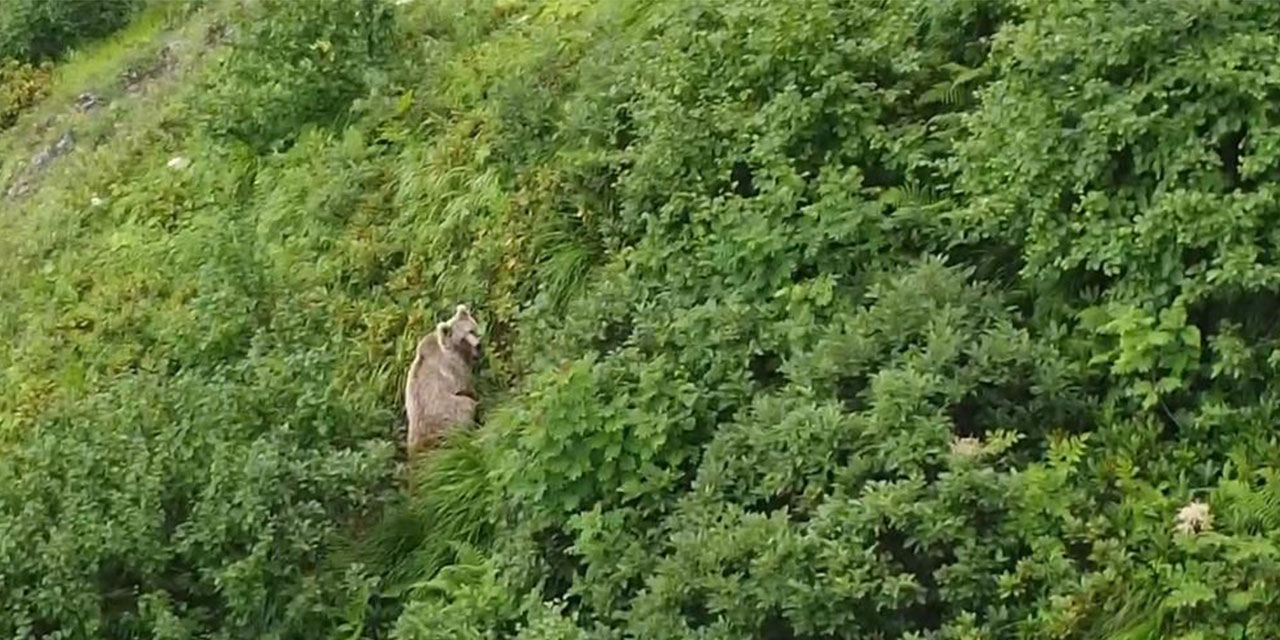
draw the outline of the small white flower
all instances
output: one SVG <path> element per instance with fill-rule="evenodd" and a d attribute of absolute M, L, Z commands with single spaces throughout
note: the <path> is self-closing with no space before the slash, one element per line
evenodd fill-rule
<path fill-rule="evenodd" d="M 960 437 L 952 440 L 950 447 L 951 453 L 958 456 L 969 458 L 977 457 L 983 450 L 983 444 L 980 439 L 972 437 Z"/>
<path fill-rule="evenodd" d="M 1179 531 L 1185 533 L 1194 533 L 1211 529 L 1213 517 L 1207 504 L 1197 501 L 1193 501 L 1181 509 L 1178 513 L 1175 528 Z"/>
<path fill-rule="evenodd" d="M 176 156 L 167 163 L 167 165 L 170 169 L 179 170 L 185 170 L 190 164 L 190 160 L 182 156 Z"/>
<path fill-rule="evenodd" d="M 99 207 L 104 204 L 104 200 L 96 195 L 91 198 L 90 202 L 91 206 L 95 207 Z"/>

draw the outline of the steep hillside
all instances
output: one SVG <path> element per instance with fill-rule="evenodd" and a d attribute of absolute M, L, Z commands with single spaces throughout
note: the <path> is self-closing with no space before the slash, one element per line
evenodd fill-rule
<path fill-rule="evenodd" d="M 211 0 L 199 4 L 131 3 L 129 26 L 55 61 L 52 68 L 23 67 L 13 123 L 0 139 L 0 635 L 13 637 L 780 638 L 1257 638 L 1280 632 L 1280 444 L 1273 428 L 1280 371 L 1280 180 L 1280 14 L 1264 2 L 1017 0 L 399 0 Z M 415 342 L 461 300 L 477 310 L 489 345 L 480 372 L 481 422 L 414 466 L 403 465 L 401 385 Z"/>

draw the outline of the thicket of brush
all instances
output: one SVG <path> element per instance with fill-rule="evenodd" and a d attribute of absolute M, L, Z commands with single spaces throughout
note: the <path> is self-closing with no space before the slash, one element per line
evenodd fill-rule
<path fill-rule="evenodd" d="M 66 122 L 90 137 L 39 174 L 6 159 L 0 179 L 31 184 L 0 216 L 0 635 L 20 637 L 777 638 L 1268 637 L 1280 629 L 1280 445 L 1274 432 L 1280 365 L 1280 15 L 1267 2 L 1102 0 L 645 0 L 225 1 L 188 17 L 189 57 L 151 90 Z M 403 474 L 396 467 L 402 375 L 415 341 L 460 300 L 478 309 L 489 343 L 481 376 L 482 422 Z M 52 99 L 26 106 L 0 144 L 7 158 L 23 158 Z"/>
<path fill-rule="evenodd" d="M 40 61 L 58 57 L 69 48 L 85 41 L 112 33 L 126 24 L 144 4 L 147 0 L 6 0 L 0 15 L 0 59 L 7 58 Z"/>

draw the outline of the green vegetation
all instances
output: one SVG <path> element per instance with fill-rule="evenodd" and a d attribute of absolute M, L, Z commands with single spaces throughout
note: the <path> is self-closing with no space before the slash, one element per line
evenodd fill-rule
<path fill-rule="evenodd" d="M 40 101 L 48 90 L 50 70 L 48 65 L 37 66 L 11 59 L 0 64 L 0 130 L 11 127 L 21 113 Z"/>
<path fill-rule="evenodd" d="M 124 26 L 143 4 L 144 0 L 5 0 L 0 17 L 0 59 L 8 58 L 39 61 L 56 57 L 69 48 L 85 40 L 106 35 Z"/>
<path fill-rule="evenodd" d="M 4 67 L 0 147 L 0 629 L 3 637 L 312 638 L 1260 638 L 1280 633 L 1280 396 L 1280 109 L 1280 15 L 1267 2 L 1100 0 L 408 0 L 219 0 L 182 11 L 154 9 L 39 76 L 35 67 Z M 402 377 L 416 341 L 460 300 L 477 310 L 489 344 L 481 372 L 481 424 L 412 466 L 400 465 Z M 73 105 L 87 91 L 105 104 Z"/>

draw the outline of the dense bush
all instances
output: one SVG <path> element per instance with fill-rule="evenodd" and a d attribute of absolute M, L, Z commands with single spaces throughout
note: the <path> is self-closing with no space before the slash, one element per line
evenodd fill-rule
<path fill-rule="evenodd" d="M 144 103 L 97 146 L 73 153 L 0 223 L 0 339 L 0 631 L 14 636 L 525 638 L 920 638 L 1269 637 L 1280 630 L 1280 459 L 1274 234 L 1277 17 L 1264 3 L 1031 0 L 658 0 L 642 3 L 542 0 L 287 3 L 213 4 L 232 41 L 169 94 Z M 401 374 L 417 338 L 458 300 L 477 307 L 491 348 L 481 371 L 481 426 L 408 468 L 401 495 L 393 494 Z M 193 160 L 186 170 L 165 166 L 177 154 Z"/>
<path fill-rule="evenodd" d="M 324 124 L 343 113 L 364 88 L 364 75 L 372 73 L 386 42 L 389 13 L 380 1 L 319 0 L 302 3 L 287 0 L 259 0 L 238 11 L 233 18 L 240 30 L 232 47 L 196 97 L 198 115 L 212 133 L 236 139 L 260 149 L 291 140 L 291 136 L 307 124 Z"/>
<path fill-rule="evenodd" d="M 11 59 L 0 63 L 0 130 L 12 126 L 22 112 L 36 103 L 47 94 L 50 81 L 50 68 L 46 65 L 37 66 Z"/>
<path fill-rule="evenodd" d="M 1113 632 L 1248 637 L 1277 627 L 1269 568 L 1276 542 L 1259 522 L 1277 514 L 1269 477 L 1278 459 L 1269 428 L 1273 295 L 1265 277 L 1264 231 L 1274 206 L 1259 172 L 1250 183 L 1230 177 L 1264 151 L 1269 52 L 1277 52 L 1271 13 L 1256 4 L 811 2 L 656 3 L 642 9 L 552 2 L 529 8 L 477 48 L 522 52 L 518 60 L 557 60 L 531 69 L 478 56 L 453 83 L 432 77 L 433 96 L 457 96 L 440 112 L 476 114 L 468 129 L 486 152 L 500 148 L 497 176 L 509 176 L 515 209 L 576 239 L 512 232 L 541 288 L 520 312 L 510 367 L 531 373 L 485 429 L 508 438 L 488 471 L 506 493 L 494 544 L 422 585 L 394 629 L 401 637 L 570 636 L 695 637 L 1087 637 Z M 552 286 L 561 258 L 580 253 L 597 265 L 566 299 Z M 1195 498 L 1218 515 L 1211 532 L 1181 533 L 1176 515 Z M 473 176 L 494 175 L 487 155 L 471 161 Z M 502 219 L 502 208 L 482 204 L 469 210 Z"/>
<path fill-rule="evenodd" d="M 6 0 L 0 15 L 0 59 L 15 58 L 30 61 L 41 61 L 56 57 L 69 48 L 87 39 L 103 36 L 124 26 L 143 4 L 143 0 Z"/>

